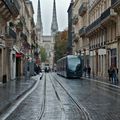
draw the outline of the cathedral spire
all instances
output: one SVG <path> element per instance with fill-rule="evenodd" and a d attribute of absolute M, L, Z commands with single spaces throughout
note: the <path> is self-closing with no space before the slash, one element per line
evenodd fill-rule
<path fill-rule="evenodd" d="M 56 14 L 56 5 L 55 0 L 54 0 L 53 7 L 53 14 L 51 28 L 51 35 L 54 35 L 58 30 L 57 15 Z"/>
<path fill-rule="evenodd" d="M 40 0 L 38 0 L 38 4 L 37 17 L 37 22 L 36 27 L 37 31 L 41 33 L 41 36 L 43 34 L 43 30 L 41 17 L 41 11 L 40 4 Z"/>

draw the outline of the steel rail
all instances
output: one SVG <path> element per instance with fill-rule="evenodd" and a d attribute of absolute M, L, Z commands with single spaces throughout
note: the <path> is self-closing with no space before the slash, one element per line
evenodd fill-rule
<path fill-rule="evenodd" d="M 38 120 L 41 120 L 44 114 L 45 110 L 46 97 L 46 73 L 44 76 L 44 84 L 43 97 L 41 110 L 40 115 Z M 43 80 L 43 79 L 42 78 L 42 80 Z"/>
<path fill-rule="evenodd" d="M 83 106 L 84 105 L 82 105 L 76 100 L 75 99 L 73 96 L 74 95 L 71 95 L 68 91 L 56 77 L 52 75 L 52 76 L 55 80 L 58 84 L 59 82 L 59 85 L 63 88 L 66 93 L 71 99 L 76 106 L 80 112 L 82 112 L 85 118 L 84 120 L 92 120 L 92 119 L 87 111 Z"/>
<path fill-rule="evenodd" d="M 61 120 L 65 120 L 65 110 L 60 97 L 54 83 L 51 77 L 52 76 L 49 77 L 53 88 L 56 96 L 59 102 L 61 109 L 61 113 L 62 111 L 61 115 L 61 117 L 62 115 Z"/>

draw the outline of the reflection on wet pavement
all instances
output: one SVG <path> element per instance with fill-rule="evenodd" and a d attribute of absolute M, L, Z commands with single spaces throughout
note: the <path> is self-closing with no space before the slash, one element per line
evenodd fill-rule
<path fill-rule="evenodd" d="M 120 90 L 116 88 L 112 88 L 112 86 L 108 86 L 98 83 L 92 81 L 84 80 L 68 80 L 55 74 L 47 73 L 46 76 L 46 93 L 45 106 L 45 110 L 41 120 L 86 120 L 85 115 L 82 110 L 80 112 L 78 108 L 67 93 L 65 91 L 58 83 L 54 78 L 55 77 L 65 88 L 75 100 L 76 101 L 85 108 L 85 111 L 89 113 L 91 120 L 120 120 L 120 93 L 119 95 Z M 26 99 L 24 101 L 13 113 L 11 116 L 9 116 L 7 120 L 39 120 L 39 115 L 40 117 L 42 103 L 44 95 L 44 76 L 43 78 L 39 83 L 39 84 L 34 92 Z"/>

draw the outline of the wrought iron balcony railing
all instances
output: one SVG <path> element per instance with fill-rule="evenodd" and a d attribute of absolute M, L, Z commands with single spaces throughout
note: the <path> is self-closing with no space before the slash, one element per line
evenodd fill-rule
<path fill-rule="evenodd" d="M 110 8 L 109 8 L 101 14 L 101 21 L 102 21 L 109 16 L 110 16 Z"/>
<path fill-rule="evenodd" d="M 111 0 L 111 5 L 112 5 L 118 2 L 120 0 Z"/>
<path fill-rule="evenodd" d="M 3 1 L 6 5 L 10 11 L 13 16 L 16 17 L 19 15 L 20 7 L 19 2 L 18 4 L 17 0 L 3 0 Z"/>
<path fill-rule="evenodd" d="M 103 12 L 99 18 L 92 23 L 86 28 L 86 32 L 88 33 L 92 30 L 100 26 L 101 23 L 105 21 L 104 20 L 110 16 L 111 16 L 115 15 L 114 10 L 113 12 L 111 8 L 109 8 Z"/>
<path fill-rule="evenodd" d="M 114 17 L 118 14 L 113 10 L 115 9 L 109 8 L 108 9 L 104 11 L 101 15 L 101 22 L 105 22 L 104 21 L 107 17 L 108 19 L 112 17 Z"/>
<path fill-rule="evenodd" d="M 80 37 L 84 36 L 86 32 L 86 26 L 83 26 L 79 31 L 79 33 Z"/>
<path fill-rule="evenodd" d="M 85 2 L 83 2 L 80 7 L 79 10 L 79 15 L 82 16 L 86 13 L 87 9 L 87 3 Z"/>
<path fill-rule="evenodd" d="M 86 28 L 86 32 L 89 33 L 91 30 L 99 25 L 101 21 L 101 17 L 100 17 L 92 23 Z"/>

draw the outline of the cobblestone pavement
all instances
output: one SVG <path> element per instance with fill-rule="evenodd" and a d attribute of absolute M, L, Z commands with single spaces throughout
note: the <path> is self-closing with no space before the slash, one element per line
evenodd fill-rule
<path fill-rule="evenodd" d="M 41 120 L 80 120 L 81 117 L 77 110 L 70 100 L 69 96 L 67 96 L 63 90 L 55 83 L 56 89 L 58 91 L 58 95 L 56 98 L 56 94 L 51 83 L 49 75 L 53 77 L 52 81 L 53 80 L 54 82 L 54 77 L 56 77 L 60 82 L 73 97 L 78 103 L 80 103 L 89 114 L 91 118 L 91 120 L 120 120 L 120 94 L 120 89 L 119 87 L 111 86 L 111 84 L 105 84 L 102 82 L 97 82 L 92 80 L 74 79 L 69 80 L 62 77 L 58 76 L 54 73 L 53 74 L 49 73 L 47 73 L 46 78 L 47 78 L 46 87 L 46 97 L 45 110 L 43 116 Z M 40 120 L 40 116 L 42 108 L 42 104 L 44 87 L 44 79 L 42 79 L 41 81 L 40 79 L 38 86 L 19 106 L 7 119 L 8 120 Z M 64 113 L 60 112 L 62 108 Z M 58 100 L 58 99 L 60 95 L 60 100 Z M 66 115 L 64 117 L 63 113 L 64 114 Z M 62 105 L 60 104 L 63 103 Z"/>
<path fill-rule="evenodd" d="M 42 80 L 40 81 L 39 82 L 39 83 L 37 87 L 34 91 L 34 92 L 29 95 L 18 107 L 6 120 L 39 120 L 39 118 L 41 111 L 42 107 L 40 106 L 42 106 L 43 92 L 44 81 Z"/>
<path fill-rule="evenodd" d="M 87 79 L 71 80 L 67 80 L 64 78 L 61 79 L 61 77 L 57 76 L 58 78 L 70 92 L 74 96 L 77 101 L 83 105 L 91 117 L 92 120 L 120 120 L 120 89 L 119 84 L 117 85 L 111 84 L 108 80 L 107 82 L 103 82 L 103 80 L 97 79 L 98 80 L 91 79 Z"/>
<path fill-rule="evenodd" d="M 73 101 L 71 101 L 68 95 L 67 96 L 64 90 L 59 87 L 56 83 L 57 91 L 55 91 L 52 83 L 50 79 L 50 75 L 48 74 L 46 74 L 47 81 L 46 84 L 46 96 L 45 109 L 44 114 L 42 118 L 42 120 L 85 120 L 87 119 L 82 119 L 83 116 L 79 114 L 78 109 L 73 103 Z M 44 88 L 43 90 L 44 83 L 44 79 L 40 80 L 38 85 L 35 91 L 26 98 L 19 106 L 7 119 L 8 120 L 40 120 L 40 118 L 42 107 L 43 94 Z M 58 94 L 55 92 L 59 92 Z"/>
<path fill-rule="evenodd" d="M 8 82 L 4 84 L 1 84 L 0 87 L 0 115 L 14 102 L 22 95 L 28 91 L 35 83 L 36 81 L 32 79 L 30 80 L 24 80 L 24 78 L 22 78 L 18 80 L 11 80 Z"/>

